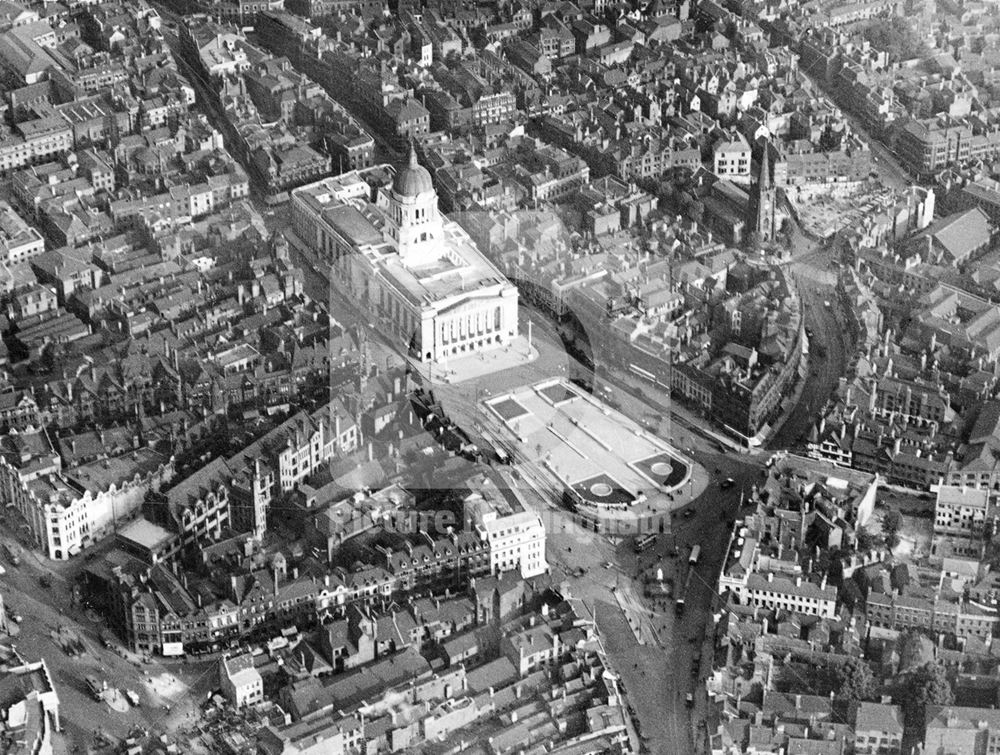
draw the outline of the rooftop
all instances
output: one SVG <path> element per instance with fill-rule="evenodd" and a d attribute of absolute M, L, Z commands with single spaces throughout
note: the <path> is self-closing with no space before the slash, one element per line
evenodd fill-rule
<path fill-rule="evenodd" d="M 522 452 L 536 462 L 546 465 L 569 486 L 587 485 L 599 471 L 612 480 L 603 484 L 619 487 L 633 497 L 644 495 L 648 498 L 664 494 L 659 483 L 661 456 L 684 466 L 686 475 L 687 465 L 668 444 L 645 430 L 635 422 L 600 402 L 597 398 L 579 391 L 569 382 L 550 380 L 489 399 L 486 406 L 519 437 Z M 551 389 L 559 386 L 558 400 L 553 403 Z M 684 483 L 672 481 L 671 488 Z M 602 485 L 600 480 L 589 487 Z M 643 464 L 648 460 L 654 460 L 652 464 Z"/>
<path fill-rule="evenodd" d="M 154 550 L 160 545 L 173 537 L 172 533 L 144 518 L 139 517 L 119 530 L 117 534 L 118 539 L 135 544 L 145 549 Z"/>

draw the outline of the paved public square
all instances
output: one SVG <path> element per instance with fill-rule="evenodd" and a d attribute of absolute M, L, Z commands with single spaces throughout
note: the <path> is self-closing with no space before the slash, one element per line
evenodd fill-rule
<path fill-rule="evenodd" d="M 682 487 L 689 480 L 691 466 L 665 442 L 633 420 L 603 404 L 600 400 L 559 378 L 553 379 L 487 400 L 486 405 L 506 426 L 518 443 L 516 455 L 532 464 L 543 466 L 562 480 L 565 487 L 579 488 L 578 494 L 585 502 L 628 507 L 637 502 L 670 509 L 673 497 L 669 493 Z"/>

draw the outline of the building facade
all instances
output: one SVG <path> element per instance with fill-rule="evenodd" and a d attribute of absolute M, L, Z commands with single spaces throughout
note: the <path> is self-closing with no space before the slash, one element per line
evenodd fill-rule
<path fill-rule="evenodd" d="M 479 251 L 465 231 L 439 213 L 437 198 L 429 172 L 419 164 L 412 148 L 409 161 L 396 175 L 391 187 L 378 189 L 373 201 L 368 201 L 371 189 L 356 173 L 353 181 L 340 177 L 310 185 L 293 192 L 293 214 L 302 235 L 314 249 L 321 262 L 329 263 L 333 278 L 374 317 L 377 325 L 406 352 L 423 362 L 437 362 L 509 346 L 518 333 L 518 291 Z"/>

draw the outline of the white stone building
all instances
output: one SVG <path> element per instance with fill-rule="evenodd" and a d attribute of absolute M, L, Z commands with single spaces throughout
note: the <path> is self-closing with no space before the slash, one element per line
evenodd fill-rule
<path fill-rule="evenodd" d="M 996 509 L 990 502 L 990 491 L 960 486 L 942 485 L 938 487 L 935 508 L 934 533 L 939 534 L 970 536 L 979 534 L 988 520 L 993 521 L 996 517 Z"/>
<path fill-rule="evenodd" d="M 370 313 L 374 324 L 396 341 L 402 351 L 423 362 L 438 362 L 507 346 L 518 334 L 518 291 L 479 251 L 466 232 L 439 212 L 437 196 L 429 172 L 419 164 L 412 148 L 409 163 L 396 174 L 391 188 L 379 188 L 374 196 L 359 174 L 352 173 L 311 184 L 292 192 L 295 231 L 314 249 L 320 262 L 331 265 L 331 283 L 339 286 Z"/>
<path fill-rule="evenodd" d="M 545 558 L 545 528 L 540 516 L 525 507 L 516 511 L 489 478 L 484 477 L 481 484 L 473 487 L 479 491 L 465 498 L 465 515 L 468 522 L 488 544 L 490 552 L 490 569 L 492 574 L 500 574 L 507 571 L 518 570 L 522 578 L 529 578 L 546 572 L 549 568 Z"/>
<path fill-rule="evenodd" d="M 238 708 L 255 705 L 263 701 L 263 683 L 261 675 L 255 667 L 252 655 L 246 653 L 233 657 L 220 659 L 220 685 L 225 698 L 233 705 Z"/>

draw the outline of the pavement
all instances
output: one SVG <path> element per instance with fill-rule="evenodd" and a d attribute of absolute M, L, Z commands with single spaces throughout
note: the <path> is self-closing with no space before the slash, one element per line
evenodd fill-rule
<path fill-rule="evenodd" d="M 557 582 L 567 581 L 572 594 L 593 606 L 611 666 L 620 673 L 636 715 L 644 746 L 651 752 L 672 755 L 699 752 L 705 737 L 701 723 L 707 712 L 707 700 L 700 682 L 708 672 L 715 586 L 741 496 L 760 476 L 764 457 L 720 450 L 720 441 L 697 425 L 706 421 L 672 403 L 667 395 L 651 386 L 644 386 L 641 398 L 619 388 L 624 374 L 612 371 L 610 384 L 620 411 L 631 418 L 643 418 L 653 409 L 673 408 L 654 431 L 694 464 L 697 487 L 683 496 L 653 548 L 639 555 L 634 552 L 632 536 L 597 534 L 580 517 L 557 504 L 542 486 L 520 485 L 518 489 L 528 504 L 543 515 L 547 530 L 547 559 Z M 540 356 L 523 370 L 505 370 L 458 384 L 435 386 L 435 396 L 453 419 L 468 430 L 483 425 L 482 401 L 553 375 L 572 375 L 583 369 L 562 348 L 556 330 L 537 324 L 534 333 Z M 683 588 L 689 567 L 686 560 L 694 544 L 701 544 L 703 556 L 695 568 L 683 613 L 676 614 L 672 603 L 655 603 L 643 594 L 643 576 L 661 569 L 676 591 Z M 688 692 L 695 692 L 695 706 L 689 710 L 683 701 Z M 718 483 L 730 477 L 736 483 L 724 491 Z M 703 659 L 696 667 L 694 660 L 700 653 Z M 676 544 L 680 555 L 671 555 Z"/>
<path fill-rule="evenodd" d="M 521 368 L 538 358 L 538 352 L 525 335 L 521 334 L 513 339 L 510 344 L 504 347 L 448 359 L 437 363 L 422 362 L 414 358 L 408 360 L 415 371 L 432 386 L 459 383 L 478 380 L 495 372 Z"/>
<path fill-rule="evenodd" d="M 608 538 L 580 526 L 568 511 L 555 512 L 547 539 L 547 556 L 556 580 L 569 582 L 571 593 L 593 606 L 612 668 L 621 674 L 631 705 L 635 708 L 643 741 L 650 752 L 668 754 L 699 752 L 705 729 L 698 724 L 706 717 L 708 702 L 701 683 L 709 670 L 712 640 L 712 611 L 716 599 L 715 586 L 731 528 L 719 524 L 723 516 L 730 520 L 736 514 L 741 492 L 758 480 L 762 466 L 757 458 L 720 453 L 707 441 L 695 437 L 692 451 L 703 467 L 719 469 L 706 490 L 691 503 L 692 516 L 675 519 L 672 530 L 658 537 L 654 547 L 640 554 L 634 553 L 633 538 Z M 687 558 L 694 544 L 702 545 L 702 557 L 694 569 L 683 613 L 677 615 L 672 604 L 655 603 L 643 594 L 644 577 L 662 568 L 665 580 L 673 586 L 674 595 L 683 588 L 689 567 Z M 732 476 L 737 483 L 725 491 L 718 486 L 718 479 Z M 691 691 L 695 696 L 695 706 L 688 710 L 683 698 Z M 680 555 L 672 555 L 675 544 Z"/>

